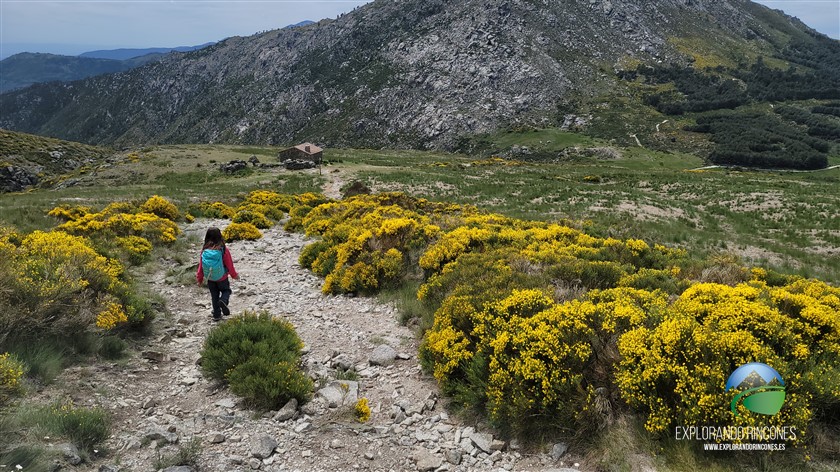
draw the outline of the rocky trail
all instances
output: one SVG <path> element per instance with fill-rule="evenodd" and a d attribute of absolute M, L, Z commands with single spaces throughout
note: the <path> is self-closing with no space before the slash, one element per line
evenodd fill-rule
<path fill-rule="evenodd" d="M 241 280 L 232 282 L 231 307 L 234 315 L 245 310 L 264 310 L 291 321 L 305 345 L 303 359 L 306 371 L 317 380 L 313 400 L 297 408 L 293 405 L 261 415 L 244 407 L 225 387 L 202 377 L 198 363 L 203 340 L 214 324 L 210 317 L 210 298 L 206 288 L 187 283 L 191 261 L 179 269 L 184 276 L 171 276 L 175 263 L 148 281 L 166 300 L 170 316 L 159 316 L 154 336 L 128 360 L 67 369 L 46 396 L 70 393 L 77 406 L 102 406 L 114 414 L 113 434 L 105 445 L 109 454 L 90 463 L 79 462 L 71 446 L 63 446 L 66 462 L 61 470 L 96 471 L 155 471 L 158 458 L 172 456 L 196 438 L 202 443 L 196 465 L 168 468 L 167 472 L 212 471 L 332 471 L 349 470 L 392 471 L 577 470 L 561 468 L 573 462 L 560 444 L 547 454 L 526 454 L 516 443 L 497 440 L 484 424 L 468 424 L 446 411 L 433 378 L 422 372 L 417 359 L 418 339 L 410 329 L 400 325 L 395 308 L 371 298 L 322 295 L 320 279 L 298 265 L 299 250 L 308 242 L 303 235 L 285 232 L 279 225 L 265 232 L 262 240 L 229 244 Z M 351 414 L 357 398 L 367 397 L 372 411 L 370 421 L 360 425 Z M 209 223 L 206 219 L 184 227 L 193 242 L 201 238 Z M 355 368 L 359 381 L 334 380 L 338 371 Z M 199 248 L 196 241 L 190 250 L 197 255 Z"/>

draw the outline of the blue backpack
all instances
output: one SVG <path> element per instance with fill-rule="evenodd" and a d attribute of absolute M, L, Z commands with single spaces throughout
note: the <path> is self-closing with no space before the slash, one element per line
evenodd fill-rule
<path fill-rule="evenodd" d="M 203 273 L 206 278 L 211 281 L 217 281 L 223 278 L 227 272 L 224 266 L 223 260 L 224 248 L 220 249 L 204 249 L 201 254 L 201 258 Z"/>

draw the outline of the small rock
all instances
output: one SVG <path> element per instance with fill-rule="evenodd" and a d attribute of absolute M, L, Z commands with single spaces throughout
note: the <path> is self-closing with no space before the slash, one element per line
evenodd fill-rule
<path fill-rule="evenodd" d="M 376 347 L 369 357 L 369 361 L 370 365 L 387 366 L 393 364 L 393 363 L 397 356 L 397 352 L 392 347 L 385 344 L 381 344 Z"/>
<path fill-rule="evenodd" d="M 369 452 L 365 452 L 364 457 L 369 460 L 373 460 L 375 458 L 375 454 L 373 452 L 367 451 Z"/>
<path fill-rule="evenodd" d="M 294 427 L 294 431 L 297 433 L 301 433 L 305 431 L 310 428 L 311 424 L 310 422 L 303 422 Z"/>
<path fill-rule="evenodd" d="M 494 439 L 491 443 L 490 448 L 494 451 L 500 451 L 504 450 L 506 443 L 503 441 Z"/>
<path fill-rule="evenodd" d="M 119 472 L 120 470 L 119 466 L 111 464 L 104 464 L 99 467 L 98 472 Z"/>
<path fill-rule="evenodd" d="M 337 439 L 333 439 L 330 443 L 330 448 L 335 449 L 339 449 L 344 447 L 343 443 L 341 443 L 341 441 Z"/>
<path fill-rule="evenodd" d="M 178 443 L 179 439 L 178 435 L 159 428 L 148 431 L 144 436 L 146 440 L 155 442 L 155 441 L 159 444 L 174 444 Z"/>
<path fill-rule="evenodd" d="M 555 462 L 560 459 L 566 452 L 568 448 L 567 444 L 563 443 L 557 443 L 553 445 L 550 455 Z"/>
<path fill-rule="evenodd" d="M 249 467 L 253 470 L 259 470 L 262 464 L 261 460 L 255 458 L 251 458 L 248 462 Z"/>
<path fill-rule="evenodd" d="M 231 464 L 235 465 L 239 465 L 243 464 L 244 460 L 245 459 L 241 456 L 237 455 L 230 455 L 228 459 Z"/>
<path fill-rule="evenodd" d="M 474 433 L 469 436 L 470 439 L 476 447 L 489 454 L 493 452 L 491 446 L 493 439 L 492 434 L 484 433 Z"/>
<path fill-rule="evenodd" d="M 207 435 L 207 439 L 209 443 L 216 444 L 221 443 L 225 441 L 225 435 L 220 432 L 212 432 Z"/>
<path fill-rule="evenodd" d="M 251 445 L 251 456 L 254 458 L 265 459 L 271 456 L 278 443 L 272 436 L 263 435 L 256 439 Z"/>
<path fill-rule="evenodd" d="M 433 454 L 426 449 L 419 449 L 414 452 L 412 456 L 417 465 L 417 470 L 421 472 L 431 471 L 440 468 L 443 462 L 441 458 Z"/>
<path fill-rule="evenodd" d="M 147 397 L 140 406 L 144 409 L 154 408 L 158 404 L 157 400 L 150 397 Z"/>
<path fill-rule="evenodd" d="M 355 365 L 348 355 L 344 354 L 340 354 L 331 360 L 331 365 L 333 368 L 340 369 L 345 371 L 350 370 Z"/>
<path fill-rule="evenodd" d="M 450 463 L 454 465 L 460 465 L 462 458 L 462 453 L 456 449 L 451 450 L 447 450 L 445 454 L 446 460 Z"/>
<path fill-rule="evenodd" d="M 172 466 L 162 470 L 161 472 L 195 472 L 195 469 L 189 466 Z"/>
<path fill-rule="evenodd" d="M 142 358 L 150 360 L 154 362 L 159 363 L 164 362 L 168 356 L 162 352 L 158 351 L 147 350 L 141 353 Z"/>
<path fill-rule="evenodd" d="M 232 399 L 226 398 L 228 399 L 223 399 L 218 401 L 214 403 L 214 405 L 222 408 L 226 408 L 230 409 L 235 407 L 236 402 Z"/>
<path fill-rule="evenodd" d="M 437 442 L 440 437 L 436 434 L 431 432 L 417 431 L 415 433 L 415 439 L 420 442 Z"/>
<path fill-rule="evenodd" d="M 302 457 L 307 458 L 314 456 L 313 455 L 313 451 L 311 450 L 306 450 L 302 452 Z"/>
<path fill-rule="evenodd" d="M 292 398 L 274 415 L 273 420 L 280 422 L 288 420 L 294 417 L 297 412 L 298 402 L 296 398 Z"/>
<path fill-rule="evenodd" d="M 473 455 L 473 452 L 477 451 L 477 448 L 474 446 L 472 441 L 468 438 L 462 437 L 461 441 L 459 444 L 460 448 L 465 451 L 469 455 Z"/>
<path fill-rule="evenodd" d="M 327 404 L 330 408 L 334 408 L 345 405 L 354 405 L 358 399 L 358 382 L 343 380 L 330 382 L 331 383 L 318 391 L 318 396 L 326 400 Z"/>
<path fill-rule="evenodd" d="M 64 443 L 57 446 L 57 449 L 65 460 L 72 465 L 78 465 L 82 463 L 82 460 L 79 454 L 79 452 L 75 445 L 68 443 Z"/>

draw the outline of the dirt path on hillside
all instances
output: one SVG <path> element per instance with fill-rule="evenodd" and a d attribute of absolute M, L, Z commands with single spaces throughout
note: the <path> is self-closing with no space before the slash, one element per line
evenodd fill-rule
<path fill-rule="evenodd" d="M 260 416 L 242 406 L 236 395 L 203 377 L 197 364 L 203 340 L 214 324 L 210 319 L 210 299 L 206 289 L 187 282 L 193 270 L 188 265 L 165 264 L 171 278 L 160 272 L 147 281 L 166 299 L 171 316 L 158 318 L 156 332 L 149 345 L 126 361 L 74 368 L 65 371 L 49 394 L 57 397 L 71 391 L 77 406 L 102 406 L 114 414 L 113 435 L 105 445 L 110 453 L 94 462 L 60 469 L 86 471 L 152 471 L 157 458 L 171 455 L 196 437 L 202 442 L 197 467 L 177 471 L 326 471 L 349 470 L 392 471 L 438 470 L 445 471 L 551 470 L 574 461 L 567 456 L 555 462 L 548 454 L 526 454 L 515 445 L 493 439 L 482 425 L 469 425 L 447 413 L 434 380 L 421 372 L 417 359 L 417 339 L 411 331 L 398 323 L 396 309 L 370 298 L 322 295 L 321 280 L 297 264 L 299 251 L 307 242 L 301 234 L 287 233 L 278 226 L 264 232 L 264 238 L 254 242 L 233 242 L 229 246 L 242 279 L 233 282 L 232 311 L 265 310 L 292 322 L 305 344 L 304 364 L 323 389 L 285 421 L 272 412 Z M 334 379 L 337 367 L 352 367 L 359 373 L 358 383 L 349 382 L 349 392 L 335 397 Z M 356 396 L 368 398 L 372 411 L 370 422 L 358 424 L 349 412 L 355 400 Z M 387 351 L 389 345 L 398 356 L 391 365 L 370 365 L 374 350 Z M 187 235 L 202 236 L 207 225 L 226 223 L 201 221 L 185 227 Z M 196 242 L 190 256 L 199 250 Z"/>

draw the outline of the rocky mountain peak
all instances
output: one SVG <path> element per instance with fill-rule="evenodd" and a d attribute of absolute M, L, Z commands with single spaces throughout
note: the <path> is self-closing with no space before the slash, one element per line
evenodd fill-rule
<path fill-rule="evenodd" d="M 615 89 L 614 69 L 624 62 L 689 62 L 685 48 L 709 37 L 771 50 L 772 28 L 805 28 L 782 15 L 743 0 L 666 0 L 654 2 L 635 0 L 467 0 L 459 3 L 436 0 L 377 0 L 333 20 L 324 20 L 307 26 L 277 30 L 248 37 L 234 37 L 195 52 L 175 56 L 130 72 L 94 78 L 66 85 L 43 85 L 0 96 L 3 112 L 0 127 L 57 136 L 78 141 L 121 145 L 154 142 L 211 142 L 279 144 L 305 140 L 334 145 L 442 148 L 451 147 L 459 137 L 488 132 L 513 124 L 559 127 L 558 105 L 573 97 L 588 102 Z"/>

